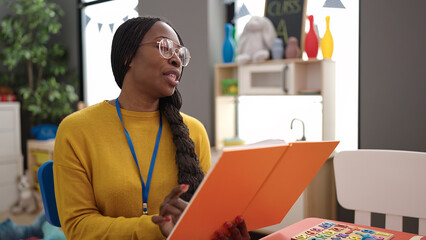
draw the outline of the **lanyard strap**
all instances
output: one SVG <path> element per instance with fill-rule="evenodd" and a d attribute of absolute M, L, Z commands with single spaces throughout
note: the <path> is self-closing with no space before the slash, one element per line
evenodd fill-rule
<path fill-rule="evenodd" d="M 117 113 L 119 117 L 123 127 L 127 140 L 128 144 L 134 160 L 138 168 L 140 175 L 142 184 L 142 188 L 143 210 L 143 214 L 148 214 L 147 211 L 147 203 L 150 185 L 150 184 L 155 163 L 157 154 L 162 131 L 162 120 L 161 113 L 160 111 L 159 122 L 159 127 L 156 139 L 156 141 L 154 149 L 151 160 L 149 171 L 148 173 L 146 185 L 141 174 L 140 168 L 137 159 L 133 144 L 131 138 L 124 125 L 121 114 L 118 98 L 117 98 L 115 102 Z"/>

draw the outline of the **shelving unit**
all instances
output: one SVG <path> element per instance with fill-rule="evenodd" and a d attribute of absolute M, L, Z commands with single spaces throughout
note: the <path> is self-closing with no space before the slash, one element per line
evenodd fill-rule
<path fill-rule="evenodd" d="M 294 60 L 267 61 L 263 63 L 242 65 L 232 64 L 219 64 L 215 66 L 215 128 L 215 147 L 220 150 L 223 146 L 223 139 L 235 137 L 237 128 L 236 121 L 237 97 L 245 95 L 296 95 L 311 94 L 318 90 L 320 92 L 316 94 L 322 96 L 323 110 L 322 140 L 335 140 L 335 62 L 330 60 L 310 60 L 306 61 L 298 59 Z M 223 94 L 221 86 L 221 81 L 230 78 L 238 80 L 239 95 L 237 96 L 228 96 Z"/>
<path fill-rule="evenodd" d="M 322 98 L 322 140 L 335 140 L 335 62 L 330 60 L 309 60 L 294 59 L 290 60 L 273 60 L 258 64 L 239 65 L 235 64 L 219 64 L 215 66 L 215 87 L 214 91 L 215 103 L 215 148 L 218 152 L 224 146 L 223 139 L 237 137 L 237 121 L 238 97 L 247 95 L 254 96 L 276 95 L 281 96 L 301 96 L 314 94 Z M 328 219 L 336 219 L 336 202 L 332 158 L 330 158 L 323 166 L 304 192 L 299 198 L 281 223 L 277 225 L 257 230 L 262 233 L 269 234 L 300 220 L 307 217 L 320 217 Z M 237 79 L 239 92 L 237 96 L 228 96 L 222 93 L 221 81 L 228 78 Z"/>
<path fill-rule="evenodd" d="M 53 153 L 54 149 L 55 139 L 43 140 L 37 140 L 31 139 L 27 141 L 27 165 L 28 169 L 33 175 L 35 182 L 35 186 L 39 191 L 39 186 L 37 178 L 37 173 L 39 168 L 44 162 L 48 161 L 53 160 Z"/>
<path fill-rule="evenodd" d="M 18 191 L 17 182 L 18 176 L 22 175 L 23 171 L 23 160 L 21 148 L 20 110 L 20 106 L 19 102 L 2 102 L 0 105 L 0 117 L 1 121 L 0 128 L 0 191 L 1 195 L 0 200 L 0 211 L 8 210 L 18 199 Z"/>

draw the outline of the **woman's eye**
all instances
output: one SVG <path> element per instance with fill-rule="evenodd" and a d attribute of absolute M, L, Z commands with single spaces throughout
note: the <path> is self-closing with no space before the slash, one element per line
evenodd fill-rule
<path fill-rule="evenodd" d="M 167 46 L 160 46 L 160 49 L 165 52 L 169 51 L 169 47 Z"/>

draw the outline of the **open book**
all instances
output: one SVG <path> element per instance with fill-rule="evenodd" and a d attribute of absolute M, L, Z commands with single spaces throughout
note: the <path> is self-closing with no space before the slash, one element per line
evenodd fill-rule
<path fill-rule="evenodd" d="M 280 223 L 290 209 L 331 154 L 337 145 L 339 141 L 309 142 L 296 142 L 287 144 L 282 141 L 273 140 L 261 142 L 257 144 L 237 146 L 224 149 L 218 161 L 205 177 L 169 237 L 170 240 L 189 239 L 213 239 L 215 230 L 224 229 L 223 224 L 227 221 L 233 221 L 237 216 L 241 216 L 245 219 L 248 231 Z"/>

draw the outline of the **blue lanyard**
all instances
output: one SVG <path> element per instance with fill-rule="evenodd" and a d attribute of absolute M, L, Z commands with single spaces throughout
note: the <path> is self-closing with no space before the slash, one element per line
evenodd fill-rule
<path fill-rule="evenodd" d="M 115 102 L 117 113 L 119 117 L 123 127 L 127 140 L 128 144 L 134 160 L 138 168 L 140 175 L 142 184 L 142 188 L 143 210 L 143 214 L 146 215 L 148 214 L 147 209 L 147 203 L 150 185 L 150 184 L 155 163 L 157 154 L 162 131 L 162 120 L 161 113 L 160 111 L 159 122 L 159 127 L 156 139 L 156 141 L 154 149 L 152 156 L 146 185 L 140 172 L 140 168 L 137 159 L 132 141 L 129 134 L 124 126 L 124 125 L 121 114 L 121 110 L 120 110 L 118 98 L 117 98 Z"/>

